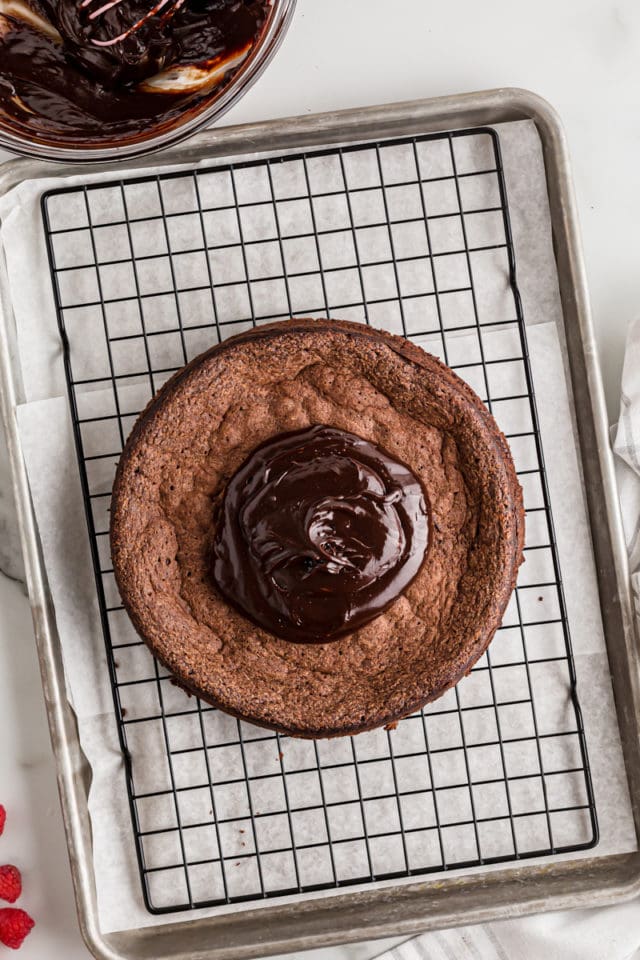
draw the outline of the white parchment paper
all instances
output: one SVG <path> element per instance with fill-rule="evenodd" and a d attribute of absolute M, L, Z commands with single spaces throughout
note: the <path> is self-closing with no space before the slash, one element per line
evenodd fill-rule
<path fill-rule="evenodd" d="M 26 404 L 19 408 L 20 431 L 63 650 L 70 699 L 77 714 L 82 745 L 94 773 L 90 794 L 100 925 L 105 932 L 167 922 L 146 912 L 141 896 L 126 791 L 99 618 L 61 360 L 60 346 L 39 212 L 39 197 L 51 183 L 25 184 L 0 201 L 0 217 L 16 318 Z M 601 835 L 598 855 L 625 852 L 637 848 L 619 740 L 599 610 L 595 572 L 565 380 L 563 357 L 556 326 L 560 313 L 539 144 L 532 126 L 514 123 L 500 128 L 523 300 L 558 543 Z M 541 683 L 535 690 L 536 711 L 544 732 L 570 704 L 558 699 L 558 690 Z M 454 345 L 458 364 L 473 356 L 474 342 L 462 334 Z M 255 908 L 259 900 L 248 904 L 197 911 L 197 916 Z M 151 738 L 146 745 L 150 769 L 165 748 Z M 543 620 L 548 602 L 543 592 L 532 600 Z M 461 696 L 473 696 L 473 674 L 460 685 Z M 365 735 L 361 749 L 375 748 L 375 735 Z M 298 746 L 290 740 L 284 750 L 293 759 Z M 473 277 L 480 300 L 483 295 L 482 276 Z M 486 161 L 481 154 L 468 160 L 480 169 Z M 577 803 L 577 796 L 559 797 L 559 805 Z M 189 920 L 194 912 L 173 915 L 171 920 Z M 486 341 L 497 345 L 502 333 L 496 332 Z M 101 390 L 90 400 L 100 409 Z M 512 432 L 518 423 L 501 423 Z M 535 497 L 537 492 L 525 490 L 525 497 Z M 385 810 L 378 814 L 384 827 Z M 437 350 L 427 339 L 424 346 Z"/>

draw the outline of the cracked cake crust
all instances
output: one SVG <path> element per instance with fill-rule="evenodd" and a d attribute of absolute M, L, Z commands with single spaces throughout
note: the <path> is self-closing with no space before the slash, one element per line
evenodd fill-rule
<path fill-rule="evenodd" d="M 402 338 L 358 324 L 324 320 L 290 320 L 238 335 L 195 359 L 167 383 L 137 421 L 119 463 L 112 496 L 111 545 L 114 571 L 125 607 L 141 637 L 184 687 L 236 717 L 299 737 L 327 737 L 351 734 L 392 723 L 436 698 L 461 679 L 485 651 L 501 621 L 522 561 L 524 518 L 522 495 L 507 443 L 487 409 L 469 387 L 437 359 Z M 320 645 L 293 644 L 264 631 L 236 611 L 216 592 L 209 571 L 209 554 L 224 486 L 254 448 L 276 434 L 318 423 L 338 427 L 374 442 L 406 464 L 421 480 L 430 502 L 431 532 L 428 554 L 415 580 L 387 611 L 339 641 Z"/>

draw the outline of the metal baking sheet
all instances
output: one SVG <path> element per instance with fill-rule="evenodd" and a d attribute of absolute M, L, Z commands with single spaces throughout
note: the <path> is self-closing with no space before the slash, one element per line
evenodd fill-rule
<path fill-rule="evenodd" d="M 631 704 L 637 691 L 619 686 L 617 673 L 629 683 L 633 671 L 617 663 L 612 648 L 620 654 L 624 637 L 631 657 L 631 619 L 626 574 L 626 562 L 606 442 L 606 424 L 595 366 L 584 284 L 575 233 L 566 158 L 560 128 L 548 107 L 531 95 L 509 91 L 351 112 L 345 114 L 233 129 L 204 135 L 188 150 L 188 161 L 238 154 L 252 160 L 263 149 L 308 148 L 358 140 L 413 136 L 513 119 L 534 119 L 544 146 L 574 394 L 582 412 L 590 393 L 594 414 L 592 423 L 581 417 L 581 442 L 587 489 L 599 511 L 606 493 L 612 514 L 607 518 L 590 504 L 593 535 L 598 552 L 606 631 L 615 679 L 618 704 Z M 608 899 L 616 888 L 617 895 L 634 890 L 637 854 L 613 858 L 597 857 L 579 864 L 524 868 L 502 874 L 443 881 L 437 885 L 414 885 L 342 896 L 328 903 L 307 903 L 294 909 L 281 906 L 233 917 L 155 928 L 153 956 L 193 956 L 187 949 L 192 932 L 202 946 L 209 934 L 216 947 L 201 954 L 215 957 L 252 955 L 302 949 L 333 942 L 425 929 L 463 919 L 468 923 L 485 918 L 482 896 L 488 891 L 493 918 L 543 908 L 549 908 Z M 62 670 L 55 642 L 55 627 L 49 610 L 43 606 L 45 580 L 35 542 L 35 526 L 26 495 L 26 480 L 16 455 L 15 464 L 32 600 L 45 682 L 53 734 L 61 771 L 62 793 L 74 869 L 81 921 L 96 955 L 143 956 L 149 939 L 144 931 L 103 937 L 98 933 L 91 870 L 86 796 L 68 776 L 82 765 L 72 714 L 63 700 Z M 629 778 L 637 767 L 637 735 L 632 727 L 633 711 L 620 711 Z M 15 388 L 10 364 L 6 362 L 4 390 L 7 426 L 14 453 L 17 449 L 12 398 Z M 5 173 L 4 188 L 43 172 L 36 164 L 18 161 Z M 621 579 L 616 592 L 603 576 L 614 569 L 613 557 Z M 167 157 L 167 164 L 187 159 L 179 150 Z M 372 910 L 378 925 L 371 931 Z M 72 171 L 61 168 L 61 177 Z"/>

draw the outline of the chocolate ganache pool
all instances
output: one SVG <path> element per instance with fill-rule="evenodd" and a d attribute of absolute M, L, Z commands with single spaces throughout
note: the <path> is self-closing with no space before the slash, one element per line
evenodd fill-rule
<path fill-rule="evenodd" d="M 271 5 L 270 0 L 115 0 L 0 0 L 0 112 L 30 133 L 44 138 L 67 137 L 90 143 L 111 142 L 126 133 L 134 133 L 156 123 L 169 121 L 188 109 L 197 107 L 221 82 L 229 79 L 255 46 L 266 23 Z"/>
<path fill-rule="evenodd" d="M 227 485 L 212 549 L 212 576 L 223 597 L 260 626 L 285 639 L 300 643 L 323 643 L 333 641 L 367 623 L 390 606 L 419 572 L 428 546 L 428 510 L 423 488 L 414 474 L 379 447 L 351 433 L 322 425 L 276 436 L 252 452 Z"/>

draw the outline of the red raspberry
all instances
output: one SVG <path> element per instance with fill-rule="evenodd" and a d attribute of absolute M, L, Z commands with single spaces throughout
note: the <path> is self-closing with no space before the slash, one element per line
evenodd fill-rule
<path fill-rule="evenodd" d="M 2 835 L 4 828 L 6 820 L 6 811 L 3 805 L 0 803 L 0 835 Z"/>
<path fill-rule="evenodd" d="M 30 916 L 22 909 L 9 907 L 0 909 L 0 943 L 12 949 L 18 949 L 22 944 L 25 938 L 34 926 L 34 922 Z"/>
<path fill-rule="evenodd" d="M 12 865 L 0 866 L 0 899 L 13 904 L 19 897 L 22 891 L 21 875 L 18 869 Z"/>

